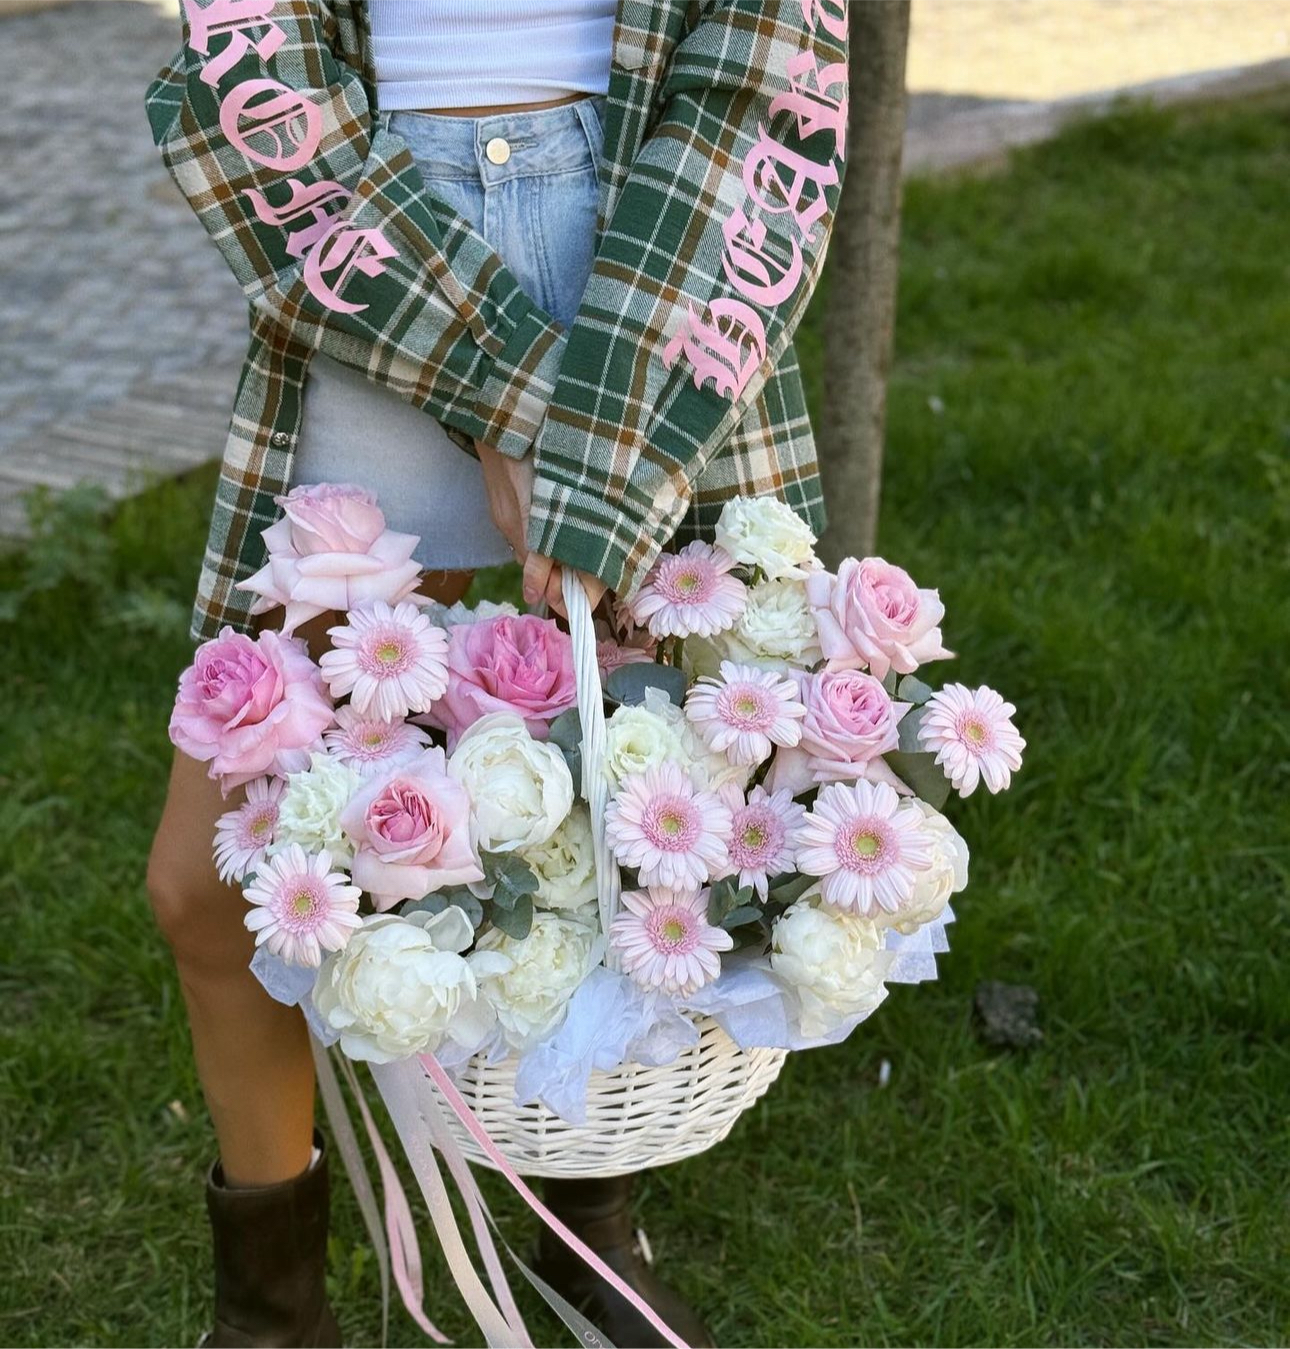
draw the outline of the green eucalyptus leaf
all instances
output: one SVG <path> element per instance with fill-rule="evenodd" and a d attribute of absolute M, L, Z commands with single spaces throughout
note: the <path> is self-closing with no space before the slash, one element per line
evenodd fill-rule
<path fill-rule="evenodd" d="M 785 907 L 795 902 L 813 886 L 819 884 L 819 877 L 794 873 L 784 873 L 783 879 L 777 882 L 772 882 L 769 887 L 768 898 Z"/>
<path fill-rule="evenodd" d="M 912 703 L 916 706 L 922 706 L 933 696 L 934 690 L 928 685 L 912 675 L 907 675 L 899 682 L 896 695 L 899 700 Z"/>
<path fill-rule="evenodd" d="M 531 898 L 526 895 L 518 898 L 513 907 L 504 908 L 494 903 L 490 915 L 492 924 L 507 936 L 520 941 L 528 936 L 531 930 L 534 910 Z"/>
<path fill-rule="evenodd" d="M 884 756 L 884 760 L 896 775 L 913 790 L 916 796 L 934 809 L 941 810 L 949 796 L 951 785 L 941 767 L 936 764 L 934 755 L 928 752 L 911 753 L 894 751 Z"/>
<path fill-rule="evenodd" d="M 889 668 L 886 674 L 881 681 L 884 688 L 891 696 L 895 697 L 899 677 L 897 673 L 894 669 Z"/>
<path fill-rule="evenodd" d="M 645 662 L 639 662 L 621 666 L 610 673 L 605 685 L 609 696 L 622 705 L 640 705 L 644 703 L 646 692 L 652 688 L 660 689 L 675 706 L 682 706 L 688 683 L 684 670 L 674 666 Z"/>
<path fill-rule="evenodd" d="M 906 714 L 898 724 L 899 743 L 898 748 L 900 752 L 907 754 L 925 753 L 918 739 L 918 733 L 925 716 L 925 711 L 921 708 L 915 708 Z"/>
<path fill-rule="evenodd" d="M 755 904 L 743 904 L 729 911 L 721 920 L 720 925 L 724 930 L 730 930 L 741 926 L 745 924 L 759 921 L 762 916 L 762 910 L 760 906 Z"/>
<path fill-rule="evenodd" d="M 483 903 L 464 886 L 453 891 L 448 898 L 448 904 L 459 908 L 465 913 L 473 928 L 478 930 L 483 920 Z"/>
<path fill-rule="evenodd" d="M 400 916 L 407 917 L 413 914 L 423 912 L 431 914 L 437 914 L 445 910 L 449 904 L 448 899 L 441 893 L 431 893 L 418 900 L 408 901 L 400 906 L 399 910 Z"/>
<path fill-rule="evenodd" d="M 582 727 L 579 713 L 576 708 L 570 708 L 552 721 L 549 727 L 549 740 L 565 751 L 580 751 L 582 740 Z"/>
<path fill-rule="evenodd" d="M 738 905 L 739 890 L 734 877 L 728 877 L 711 884 L 708 908 L 708 922 L 715 926 L 721 925 L 725 915 Z"/>

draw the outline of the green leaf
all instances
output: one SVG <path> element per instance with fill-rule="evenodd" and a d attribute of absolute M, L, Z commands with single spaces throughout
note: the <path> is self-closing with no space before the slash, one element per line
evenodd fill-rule
<path fill-rule="evenodd" d="M 449 905 L 449 900 L 441 893 L 432 893 L 420 899 L 408 901 L 398 907 L 400 915 L 406 918 L 416 913 L 425 912 L 433 915 L 444 911 Z"/>
<path fill-rule="evenodd" d="M 784 873 L 784 879 L 778 882 L 771 882 L 767 897 L 786 907 L 796 901 L 813 886 L 819 883 L 819 877 L 794 873 Z"/>
<path fill-rule="evenodd" d="M 899 743 L 898 748 L 900 752 L 907 754 L 925 753 L 918 739 L 918 734 L 926 712 L 921 708 L 916 708 L 906 714 L 898 724 Z"/>
<path fill-rule="evenodd" d="M 526 895 L 517 899 L 513 907 L 503 908 L 494 903 L 489 916 L 493 925 L 509 937 L 520 940 L 528 936 L 531 929 L 534 909 L 531 899 Z"/>
<path fill-rule="evenodd" d="M 759 921 L 762 916 L 762 910 L 760 906 L 755 904 L 745 904 L 732 909 L 721 919 L 720 926 L 727 931 L 737 928 L 745 924 Z"/>
<path fill-rule="evenodd" d="M 881 681 L 884 688 L 890 695 L 895 696 L 899 676 L 895 670 L 889 668 L 886 674 Z"/>
<path fill-rule="evenodd" d="M 493 887 L 492 899 L 497 906 L 508 910 L 514 909 L 520 898 L 536 893 L 538 885 L 535 873 L 523 860 L 514 854 L 484 853 L 481 859 L 485 873 L 486 883 Z"/>
<path fill-rule="evenodd" d="M 922 706 L 933 696 L 934 690 L 928 685 L 912 675 L 907 675 L 899 683 L 896 696 L 899 700 L 912 703 L 916 706 Z"/>
<path fill-rule="evenodd" d="M 674 704 L 681 707 L 689 681 L 684 671 L 674 666 L 640 662 L 621 666 L 610 673 L 606 686 L 608 695 L 622 705 L 640 705 L 644 703 L 647 690 L 657 688 Z"/>
<path fill-rule="evenodd" d="M 884 756 L 884 760 L 902 781 L 912 789 L 916 796 L 934 809 L 940 810 L 950 795 L 950 783 L 940 766 L 936 764 L 934 755 L 928 752 L 911 753 L 894 751 Z"/>
<path fill-rule="evenodd" d="M 473 927 L 478 930 L 483 920 L 483 903 L 465 887 L 454 887 L 443 893 L 449 905 L 460 908 L 465 914 Z"/>
<path fill-rule="evenodd" d="M 549 739 L 562 754 L 578 795 L 582 797 L 582 729 L 578 712 L 575 707 L 563 713 L 550 724 Z"/>
<path fill-rule="evenodd" d="M 579 713 L 576 708 L 570 708 L 551 722 L 549 728 L 549 740 L 564 751 L 580 751 L 582 742 L 582 727 Z"/>

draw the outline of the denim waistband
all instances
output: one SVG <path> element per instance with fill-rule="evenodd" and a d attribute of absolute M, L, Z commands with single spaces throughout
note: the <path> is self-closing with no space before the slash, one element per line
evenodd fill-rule
<path fill-rule="evenodd" d="M 380 112 L 379 121 L 387 130 L 405 140 L 423 172 L 432 177 L 476 179 L 487 184 L 537 174 L 551 174 L 583 168 L 602 153 L 606 95 L 600 94 L 545 108 L 508 110 L 474 116 L 398 110 Z M 497 138 L 505 141 L 510 153 L 501 165 L 488 158 L 485 147 Z"/>

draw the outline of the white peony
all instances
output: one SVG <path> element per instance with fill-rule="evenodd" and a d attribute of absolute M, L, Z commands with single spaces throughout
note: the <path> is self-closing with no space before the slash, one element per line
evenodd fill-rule
<path fill-rule="evenodd" d="M 351 768 L 325 753 L 313 752 L 310 756 L 310 768 L 287 775 L 287 785 L 279 803 L 278 819 L 268 853 L 272 856 L 291 844 L 298 844 L 306 853 L 315 854 L 325 849 L 336 865 L 347 868 L 353 856 L 353 846 L 341 830 L 340 815 L 354 793 L 363 783 L 361 777 Z"/>
<path fill-rule="evenodd" d="M 969 854 L 967 844 L 945 816 L 926 803 L 915 798 L 912 803 L 921 810 L 925 818 L 924 832 L 932 839 L 932 863 L 927 870 L 916 873 L 912 896 L 893 913 L 880 909 L 874 916 L 874 920 L 907 935 L 940 916 L 952 895 L 963 890 L 967 886 Z"/>
<path fill-rule="evenodd" d="M 438 1048 L 446 1036 L 470 1050 L 478 1046 L 495 1022 L 491 1004 L 479 994 L 478 979 L 508 970 L 511 962 L 498 952 L 461 956 L 475 936 L 469 920 L 459 908 L 451 907 L 435 915 L 420 913 L 404 918 L 389 914 L 368 917 L 344 949 L 327 957 L 321 965 L 312 996 L 314 1007 L 327 1025 L 340 1033 L 341 1050 L 350 1057 L 381 1064 Z"/>
<path fill-rule="evenodd" d="M 799 1027 L 806 1037 L 827 1034 L 853 1019 L 871 1014 L 888 993 L 883 981 L 890 959 L 885 949 L 885 935 L 871 920 L 856 915 L 815 907 L 805 897 L 789 907 L 774 924 L 770 961 L 773 972 L 791 986 L 799 1002 Z"/>
<path fill-rule="evenodd" d="M 480 851 L 505 853 L 535 847 L 547 841 L 570 812 L 574 796 L 572 776 L 558 747 L 532 738 L 522 718 L 515 713 L 501 712 L 485 715 L 463 733 L 447 765 L 448 774 L 463 785 L 471 797 Z"/>
<path fill-rule="evenodd" d="M 605 769 L 612 792 L 616 792 L 625 778 L 663 763 L 675 763 L 684 768 L 697 788 L 714 791 L 731 782 L 745 789 L 754 769 L 748 766 L 733 764 L 723 754 L 710 751 L 681 708 L 672 703 L 660 689 L 646 689 L 644 705 L 618 707 L 607 722 Z"/>
<path fill-rule="evenodd" d="M 509 969 L 481 979 L 481 990 L 494 1009 L 506 1043 L 520 1052 L 531 1047 L 557 1027 L 575 990 L 602 958 L 605 944 L 596 926 L 566 916 L 535 911 L 532 928 L 524 939 L 513 939 L 494 927 L 479 940 L 477 950 L 506 957 Z"/>
<path fill-rule="evenodd" d="M 590 816 L 586 806 L 577 804 L 548 840 L 519 854 L 536 874 L 538 889 L 532 899 L 539 908 L 568 912 L 596 902 L 598 894 Z"/>
<path fill-rule="evenodd" d="M 785 503 L 772 496 L 732 498 L 725 503 L 715 529 L 714 542 L 732 556 L 736 563 L 760 569 L 767 580 L 800 579 L 819 567 L 813 550 L 816 538 L 809 526 Z"/>

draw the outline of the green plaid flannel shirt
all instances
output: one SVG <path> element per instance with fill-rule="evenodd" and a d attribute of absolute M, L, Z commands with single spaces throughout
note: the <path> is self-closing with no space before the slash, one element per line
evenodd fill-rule
<path fill-rule="evenodd" d="M 820 531 L 824 518 L 815 448 L 792 336 L 820 276 L 844 175 L 846 0 L 619 0 L 614 29 L 593 269 L 569 331 L 538 307 L 475 228 L 423 184 L 407 146 L 379 119 L 366 3 L 357 0 L 186 0 L 182 47 L 146 90 L 149 123 L 168 170 L 237 277 L 250 303 L 250 344 L 233 408 L 191 630 L 199 641 L 227 626 L 250 632 L 250 593 L 236 586 L 264 562 L 263 530 L 278 518 L 301 422 L 302 391 L 312 353 L 324 351 L 434 416 L 465 453 L 480 439 L 514 458 L 534 454 L 536 480 L 528 544 L 558 561 L 597 575 L 622 596 L 632 595 L 667 542 L 709 536 L 723 503 L 734 495 L 776 494 Z M 335 184 L 326 220 L 380 233 L 392 252 L 378 266 L 347 271 L 341 309 L 322 303 L 308 277 L 310 255 L 282 224 L 297 194 Z M 243 109 L 295 90 L 320 118 L 316 154 L 289 172 L 254 161 L 221 128 L 222 103 L 261 81 Z"/>

